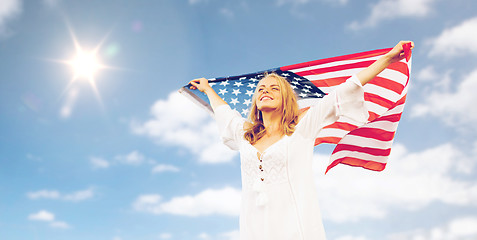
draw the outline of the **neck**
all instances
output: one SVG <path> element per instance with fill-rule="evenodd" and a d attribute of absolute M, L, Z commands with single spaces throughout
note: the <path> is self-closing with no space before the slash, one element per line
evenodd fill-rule
<path fill-rule="evenodd" d="M 278 134 L 282 135 L 283 131 L 281 125 L 281 121 L 282 117 L 280 112 L 278 111 L 264 111 L 266 112 L 262 112 L 263 123 L 267 133 L 265 134 L 270 135 Z"/>

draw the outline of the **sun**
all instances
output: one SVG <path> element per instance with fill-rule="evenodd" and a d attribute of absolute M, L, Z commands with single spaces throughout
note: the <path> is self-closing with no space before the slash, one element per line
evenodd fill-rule
<path fill-rule="evenodd" d="M 95 74 L 104 67 L 101 63 L 100 60 L 95 51 L 87 52 L 80 49 L 73 58 L 69 61 L 69 65 L 70 65 L 73 71 L 73 79 L 85 79 L 90 81 L 94 81 Z"/>
<path fill-rule="evenodd" d="M 71 59 L 55 60 L 53 61 L 59 62 L 66 65 L 70 68 L 72 72 L 72 76 L 68 84 L 61 95 L 63 95 L 67 92 L 73 88 L 78 88 L 81 82 L 88 82 L 95 94 L 101 106 L 102 104 L 101 96 L 97 87 L 97 80 L 99 72 L 104 69 L 112 69 L 114 68 L 103 64 L 100 58 L 100 53 L 101 47 L 106 38 L 105 36 L 100 43 L 93 48 L 87 48 L 82 46 L 77 39 L 72 29 L 68 26 L 73 43 L 74 47 Z"/>

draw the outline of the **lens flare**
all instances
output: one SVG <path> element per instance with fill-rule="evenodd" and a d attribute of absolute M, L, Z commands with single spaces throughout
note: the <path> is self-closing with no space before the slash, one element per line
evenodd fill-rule
<path fill-rule="evenodd" d="M 81 79 L 89 79 L 87 80 L 93 79 L 96 72 L 102 68 L 102 65 L 99 60 L 95 52 L 87 52 L 79 51 L 75 57 L 70 61 L 70 64 L 73 69 L 74 74 L 74 78 Z"/>

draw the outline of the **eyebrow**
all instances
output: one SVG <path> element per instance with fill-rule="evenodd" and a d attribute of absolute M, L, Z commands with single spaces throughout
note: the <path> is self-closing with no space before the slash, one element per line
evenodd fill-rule
<path fill-rule="evenodd" d="M 276 86 L 280 86 L 277 84 L 274 84 L 270 85 L 270 87 Z M 265 84 L 262 84 L 257 87 L 260 87 L 265 86 Z"/>

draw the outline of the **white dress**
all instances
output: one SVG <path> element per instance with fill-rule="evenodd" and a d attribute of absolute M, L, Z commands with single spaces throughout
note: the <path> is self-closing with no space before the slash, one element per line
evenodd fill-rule
<path fill-rule="evenodd" d="M 337 87 L 336 91 L 327 95 L 316 105 L 311 107 L 300 121 L 292 135 L 284 137 L 261 153 L 243 137 L 244 133 L 243 127 L 245 120 L 238 112 L 234 111 L 227 105 L 220 106 L 215 109 L 215 118 L 218 124 L 222 139 L 227 146 L 234 150 L 240 150 L 242 183 L 242 192 L 240 222 L 240 239 L 245 240 L 322 240 L 326 239 L 320 211 L 318 204 L 317 189 L 313 180 L 312 165 L 312 158 L 315 138 L 323 127 L 336 121 L 338 117 L 344 115 L 358 122 L 364 123 L 368 117 L 368 113 L 364 105 L 364 92 L 357 78 L 353 76 L 344 83 Z"/>

